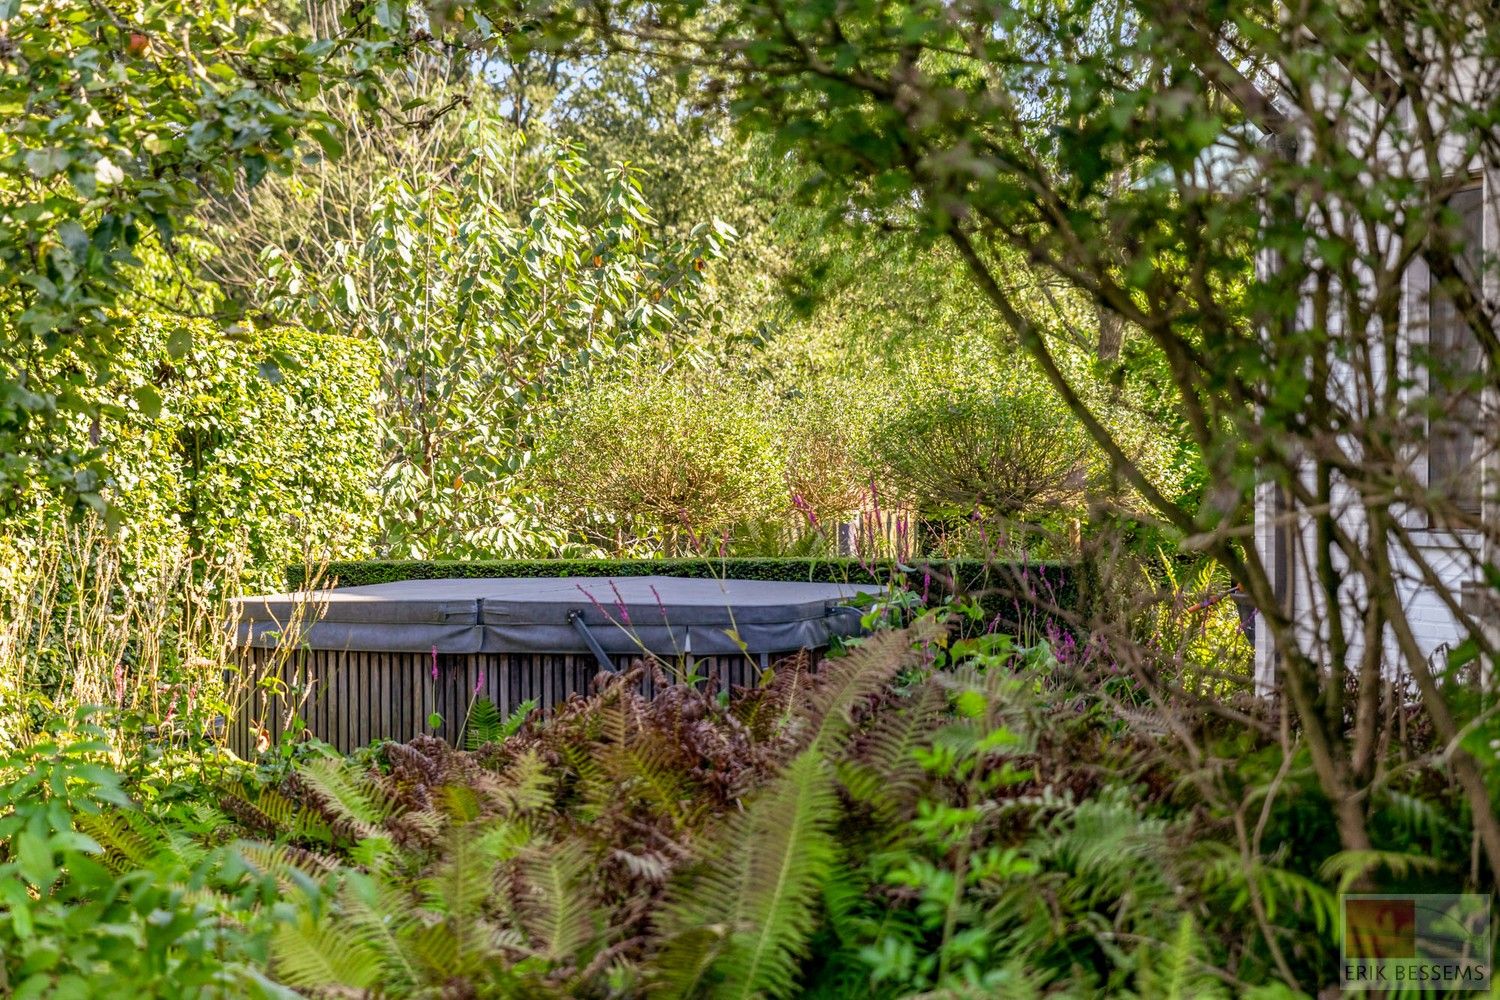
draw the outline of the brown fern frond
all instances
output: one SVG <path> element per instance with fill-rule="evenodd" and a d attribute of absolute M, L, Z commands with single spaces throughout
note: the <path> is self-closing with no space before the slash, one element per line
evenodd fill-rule
<path fill-rule="evenodd" d="M 886 697 L 877 703 L 865 728 L 853 737 L 838 766 L 839 778 L 852 800 L 870 807 L 879 826 L 889 827 L 909 817 L 920 794 L 926 773 L 916 755 L 917 748 L 929 743 L 947 708 L 947 697 L 940 687 L 930 681 L 921 684 L 904 697 Z"/>

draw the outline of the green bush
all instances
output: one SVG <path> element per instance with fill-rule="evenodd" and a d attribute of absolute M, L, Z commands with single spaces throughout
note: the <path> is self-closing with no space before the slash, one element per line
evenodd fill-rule
<path fill-rule="evenodd" d="M 383 461 L 376 418 L 377 352 L 368 342 L 291 328 L 223 327 L 162 309 L 138 310 L 116 319 L 130 349 L 107 380 L 80 390 L 96 416 L 66 424 L 67 440 L 57 445 L 100 456 L 99 509 L 138 557 L 149 563 L 152 550 L 188 551 L 220 563 L 253 564 L 252 573 L 275 572 L 289 560 L 362 556 L 371 553 Z M 65 515 L 58 503 L 39 487 L 22 492 L 0 511 L 0 537 L 33 538 L 47 535 Z M 173 289 L 164 278 L 166 265 L 157 261 L 141 275 L 145 291 L 158 296 L 199 294 L 201 308 L 216 308 L 218 299 L 206 288 Z M 199 248 L 184 240 L 183 258 L 195 261 Z"/>
<path fill-rule="evenodd" d="M 847 521 L 869 499 L 871 483 L 865 456 L 877 409 L 881 404 L 878 380 L 821 372 L 786 390 L 780 410 L 780 431 L 785 453 L 785 478 L 797 519 L 826 534 L 839 521 Z"/>
<path fill-rule="evenodd" d="M 87 724 L 87 712 L 20 750 L 0 757 L 0 994 L 15 998 L 127 996 L 150 997 L 289 997 L 288 992 L 264 976 L 276 888 L 273 880 L 260 878 L 233 849 L 212 842 L 223 830 L 227 819 L 202 801 L 148 813 L 128 793 L 146 788 L 163 791 L 159 779 L 131 788 L 126 776 L 113 769 L 104 731 Z M 195 787 L 204 797 L 213 790 L 207 782 Z"/>
<path fill-rule="evenodd" d="M 1096 463 L 1096 451 L 1082 427 L 1058 399 L 1017 361 L 1006 367 L 984 365 L 982 371 L 933 371 L 925 364 L 912 364 L 904 393 L 886 417 L 877 422 L 870 446 L 871 465 L 876 477 L 925 517 L 953 519 L 979 514 L 1003 520 L 1080 507 Z"/>
<path fill-rule="evenodd" d="M 123 448 L 116 461 L 120 508 L 137 532 L 176 527 L 194 552 L 219 553 L 235 548 L 252 567 L 268 568 L 296 558 L 370 553 L 377 509 L 372 496 L 381 465 L 375 417 L 376 353 L 371 344 L 336 336 L 313 335 L 303 330 L 277 329 L 234 340 L 198 330 L 192 347 L 177 358 L 165 351 L 133 389 L 136 401 L 159 395 L 159 410 L 146 406 L 138 423 L 120 429 L 120 440 L 131 434 L 143 447 L 138 461 Z M 149 517 L 134 504 L 157 507 Z"/>
<path fill-rule="evenodd" d="M 772 403 L 761 389 L 730 376 L 637 370 L 581 387 L 560 406 L 540 440 L 532 473 L 559 518 L 600 547 L 619 552 L 659 547 L 670 555 L 715 551 L 722 537 L 744 522 L 786 517 L 791 508 L 775 425 L 765 417 Z"/>

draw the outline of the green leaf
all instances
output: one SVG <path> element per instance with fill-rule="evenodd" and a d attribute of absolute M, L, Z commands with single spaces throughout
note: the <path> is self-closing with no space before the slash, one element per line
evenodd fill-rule
<path fill-rule="evenodd" d="M 68 150 L 56 146 L 28 151 L 25 157 L 27 169 L 37 178 L 44 179 L 66 168 L 71 161 L 72 157 Z"/>
<path fill-rule="evenodd" d="M 344 306 L 350 313 L 358 313 L 360 309 L 360 301 L 356 284 L 354 278 L 351 274 L 346 273 L 341 278 L 341 285 L 344 296 Z"/>
<path fill-rule="evenodd" d="M 132 396 L 143 414 L 149 418 L 155 419 L 160 416 L 163 402 L 160 392 L 152 386 L 144 385 L 134 390 Z"/>
<path fill-rule="evenodd" d="M 311 130 L 309 134 L 321 147 L 326 155 L 331 159 L 337 159 L 343 156 L 345 151 L 345 146 L 333 133 L 329 128 L 316 128 Z"/>
<path fill-rule="evenodd" d="M 49 886 L 56 878 L 58 873 L 53 864 L 53 857 L 46 838 L 28 828 L 19 833 L 16 839 L 16 851 L 17 865 L 20 872 L 32 885 L 42 888 Z"/>

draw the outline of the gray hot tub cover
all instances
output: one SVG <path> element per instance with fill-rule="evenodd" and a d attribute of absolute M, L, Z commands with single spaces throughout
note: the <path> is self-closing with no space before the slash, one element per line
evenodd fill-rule
<path fill-rule="evenodd" d="M 238 639 L 242 645 L 270 648 L 285 640 L 318 650 L 427 652 L 435 646 L 440 653 L 583 653 L 589 650 L 570 618 L 578 614 L 604 650 L 612 655 L 647 651 L 660 656 L 781 653 L 827 645 L 830 637 L 859 631 L 859 613 L 846 604 L 857 594 L 880 592 L 876 586 L 807 582 L 646 577 L 613 577 L 415 580 L 314 592 L 236 598 Z M 299 604 L 305 608 L 301 627 L 290 629 Z"/>

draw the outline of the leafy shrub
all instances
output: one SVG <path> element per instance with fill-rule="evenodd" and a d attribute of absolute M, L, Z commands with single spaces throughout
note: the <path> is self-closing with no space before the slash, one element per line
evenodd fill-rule
<path fill-rule="evenodd" d="M 877 476 L 926 517 L 961 518 L 979 513 L 993 519 L 1011 519 L 1062 508 L 1078 509 L 1096 463 L 1094 445 L 1063 404 L 1017 364 L 1005 370 L 988 371 L 978 378 L 970 371 L 963 380 L 942 377 L 923 379 L 917 367 L 909 388 L 889 415 L 877 423 L 871 444 L 871 463 Z"/>
<path fill-rule="evenodd" d="M 118 429 L 118 442 L 137 434 L 149 457 L 133 462 L 129 447 L 116 448 L 119 511 L 135 530 L 148 534 L 164 521 L 169 532 L 179 532 L 192 551 L 219 556 L 233 553 L 252 570 L 288 561 L 368 553 L 374 539 L 376 511 L 371 492 L 381 470 L 375 418 L 376 356 L 370 345 L 341 337 L 282 329 L 253 333 L 237 341 L 195 330 L 193 346 L 176 356 L 167 348 L 133 389 L 134 400 L 146 400 L 136 427 Z M 169 509 L 144 516 L 137 505 L 166 503 Z"/>
<path fill-rule="evenodd" d="M 771 401 L 753 387 L 734 378 L 687 372 L 639 370 L 580 388 L 565 399 L 539 443 L 534 474 L 568 524 L 582 525 L 588 537 L 601 547 L 618 551 L 659 544 L 669 554 L 714 551 L 719 538 L 740 522 L 770 516 L 784 516 L 789 507 L 774 427 L 764 417 Z"/>
<path fill-rule="evenodd" d="M 230 330 L 161 307 L 116 317 L 119 338 L 130 348 L 107 380 L 80 390 L 97 416 L 65 425 L 73 448 L 100 455 L 109 472 L 95 487 L 101 495 L 97 512 L 124 538 L 139 569 L 152 572 L 154 551 L 171 560 L 181 548 L 216 564 L 245 566 L 252 579 L 287 562 L 368 555 L 375 535 L 376 493 L 382 462 L 376 419 L 377 354 L 369 343 L 296 329 L 237 326 Z M 32 490 L 0 512 L 0 534 L 14 539 L 43 538 L 54 532 L 66 513 L 41 490 Z M 190 295 L 193 308 L 218 308 L 219 298 L 203 285 L 171 286 L 166 279 L 168 264 L 148 252 L 149 266 L 139 275 L 143 293 L 164 298 Z M 196 261 L 201 249 L 186 239 L 180 251 L 185 261 Z"/>
<path fill-rule="evenodd" d="M 283 997 L 288 993 L 265 978 L 272 885 L 255 878 L 233 851 L 204 843 L 208 832 L 222 827 L 223 817 L 202 809 L 162 819 L 144 814 L 125 792 L 123 776 L 111 769 L 104 731 L 76 720 L 0 761 L 0 992 L 19 998 L 104 996 L 208 997 L 212 996 Z"/>
<path fill-rule="evenodd" d="M 1104 453 L 1033 364 L 994 339 L 963 333 L 942 344 L 927 343 L 891 361 L 893 387 L 883 417 L 876 418 L 868 451 L 869 475 L 931 524 L 924 550 L 935 555 L 1008 550 L 1011 529 L 1023 525 L 1048 529 L 1044 535 L 1028 530 L 1028 550 L 1040 538 L 1062 553 L 1078 551 L 1077 524 L 1087 510 L 1137 509 L 1142 501 L 1134 489 L 1114 478 Z M 1056 345 L 1058 361 L 1120 446 L 1154 487 L 1170 497 L 1184 490 L 1188 464 L 1181 460 L 1181 436 L 1168 415 L 1151 410 L 1151 403 L 1098 377 L 1087 354 L 1066 343 Z"/>
<path fill-rule="evenodd" d="M 883 400 L 872 396 L 875 389 L 870 380 L 821 374 L 792 389 L 782 404 L 781 435 L 785 452 L 787 490 L 795 509 L 793 517 L 806 520 L 814 531 L 829 532 L 837 522 L 846 520 L 867 502 L 870 490 L 869 473 L 865 458 L 876 408 Z"/>

